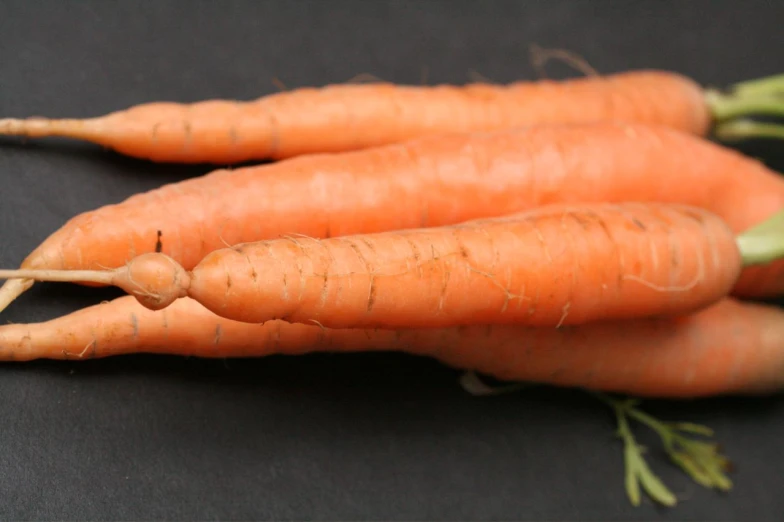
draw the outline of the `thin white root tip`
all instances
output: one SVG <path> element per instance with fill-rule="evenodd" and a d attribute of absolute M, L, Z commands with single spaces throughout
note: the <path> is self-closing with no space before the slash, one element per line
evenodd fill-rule
<path fill-rule="evenodd" d="M 0 288 L 0 313 L 4 310 L 16 299 L 34 285 L 34 281 L 29 279 L 9 279 Z"/>

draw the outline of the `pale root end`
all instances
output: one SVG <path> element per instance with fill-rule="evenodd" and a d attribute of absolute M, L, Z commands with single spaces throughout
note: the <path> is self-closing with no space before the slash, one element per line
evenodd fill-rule
<path fill-rule="evenodd" d="M 4 310 L 16 299 L 27 290 L 32 287 L 34 283 L 34 279 L 9 279 L 0 288 L 0 313 Z"/>
<path fill-rule="evenodd" d="M 159 310 L 168 306 L 177 299 L 188 296 L 191 280 L 190 274 L 176 261 L 162 253 L 147 253 L 135 257 L 125 266 L 110 270 L 66 270 L 32 269 L 0 270 L 0 279 L 79 283 L 89 283 L 115 286 L 134 296 L 142 305 L 152 310 Z"/>
<path fill-rule="evenodd" d="M 172 304 L 175 300 L 188 296 L 191 280 L 190 274 L 178 263 L 170 257 L 160 253 L 148 253 L 137 256 L 133 259 L 122 269 L 117 270 L 111 284 L 119 287 L 136 298 L 145 307 L 152 310 L 161 310 Z"/>
<path fill-rule="evenodd" d="M 33 117 L 23 119 L 16 119 L 10 118 L 0 119 L 0 135 L 13 136 L 21 136 L 29 138 L 37 138 L 57 136 L 78 139 L 92 139 L 95 135 L 94 119 L 52 119 Z"/>

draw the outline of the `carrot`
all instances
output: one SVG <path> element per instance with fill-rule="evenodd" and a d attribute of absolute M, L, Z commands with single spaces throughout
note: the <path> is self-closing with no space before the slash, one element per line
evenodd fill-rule
<path fill-rule="evenodd" d="M 361 151 L 305 156 L 267 165 L 215 171 L 207 175 L 172 184 L 75 216 L 45 240 L 20 264 L 23 269 L 77 270 L 121 267 L 136 255 L 155 251 L 157 247 L 189 270 L 211 251 L 228 245 L 274 238 L 284 234 L 302 234 L 316 238 L 442 225 L 522 211 L 550 203 L 644 201 L 674 202 L 703 207 L 721 216 L 738 233 L 784 209 L 784 180 L 760 163 L 731 150 L 669 128 L 636 124 L 602 123 L 532 128 L 523 130 L 443 135 Z M 784 262 L 770 266 L 747 268 L 735 288 L 736 295 L 774 295 L 784 291 Z M 32 280 L 7 280 L 0 291 L 0 311 L 32 285 Z"/>
<path fill-rule="evenodd" d="M 688 312 L 710 304 L 730 293 L 745 262 L 765 262 L 771 256 L 782 256 L 778 243 L 766 247 L 766 234 L 738 239 L 722 219 L 701 208 L 659 203 L 625 203 L 619 204 L 548 205 L 514 215 L 475 220 L 448 226 L 321 239 L 290 237 L 239 245 L 210 252 L 190 273 L 164 253 L 141 254 L 122 268 L 104 271 L 0 270 L 0 278 L 25 277 L 48 281 L 84 281 L 116 286 L 135 296 L 144 306 L 158 311 L 179 298 L 190 296 L 221 317 L 246 322 L 261 322 L 277 319 L 341 328 L 366 327 L 440 327 L 475 324 L 518 323 L 539 326 L 575 325 L 591 321 Z"/>
<path fill-rule="evenodd" d="M 769 88 L 752 90 L 744 98 L 701 88 L 695 81 L 674 72 L 642 70 L 602 76 L 556 81 L 545 80 L 516 82 L 505 86 L 479 82 L 466 85 L 410 86 L 387 83 L 352 85 L 330 85 L 319 88 L 305 88 L 267 95 L 252 101 L 209 100 L 188 104 L 168 102 L 147 103 L 90 119 L 55 119 L 37 118 L 0 120 L 0 134 L 31 137 L 61 136 L 95 143 L 129 156 L 160 162 L 229 164 L 260 159 L 279 159 L 311 153 L 345 151 L 398 142 L 418 137 L 456 131 L 483 131 L 541 124 L 621 121 L 661 124 L 699 135 L 707 135 L 713 123 L 729 118 L 759 114 L 782 113 L 782 103 L 765 95 Z"/>
<path fill-rule="evenodd" d="M 132 296 L 126 296 L 41 323 L 0 325 L 0 361 L 59 360 L 90 360 L 125 354 L 148 353 L 215 358 L 290 356 L 312 353 L 401 352 L 435 359 L 450 367 L 471 372 L 478 370 L 501 379 L 668 398 L 689 398 L 720 395 L 773 393 L 784 388 L 784 313 L 775 307 L 726 299 L 687 316 L 601 322 L 559 329 L 534 328 L 520 325 L 480 325 L 452 328 L 398 329 L 332 329 L 277 320 L 255 325 L 221 318 L 187 297 L 156 313 L 140 305 Z M 726 477 L 727 459 L 714 451 L 703 451 L 710 442 L 688 438 L 690 433 L 711 434 L 711 429 L 689 423 L 664 423 L 637 409 L 635 403 L 600 396 L 615 410 L 619 420 L 619 434 L 625 442 L 625 460 L 644 460 L 625 417 L 647 424 L 661 436 L 666 449 L 678 449 L 679 453 L 669 452 L 673 461 L 702 485 L 728 491 L 732 482 Z M 637 479 L 652 498 L 667 505 L 675 504 L 675 496 L 664 487 L 650 488 L 651 472 L 647 467 L 635 466 Z M 629 498 L 637 506 L 639 492 L 632 491 Z M 516 383 L 500 387 L 501 391 L 519 388 Z"/>
<path fill-rule="evenodd" d="M 784 321 L 784 310 L 772 305 L 726 298 L 693 313 L 673 316 L 601 322 L 557 329 L 530 328 L 514 342 L 494 342 L 492 346 L 465 341 L 460 347 L 438 351 L 437 357 L 450 366 L 482 373 L 503 381 L 525 381 L 658 398 L 692 398 L 736 394 L 768 394 L 784 390 Z"/>
<path fill-rule="evenodd" d="M 161 311 L 152 311 L 140 305 L 132 296 L 124 296 L 41 323 L 0 325 L 0 361 L 29 361 L 38 359 L 84 360 L 139 353 L 169 354 L 207 358 L 261 357 L 275 355 L 301 355 L 317 352 L 401 352 L 434 358 L 456 369 L 475 371 L 507 381 L 523 381 L 657 397 L 694 397 L 731 394 L 758 394 L 779 391 L 784 385 L 784 312 L 776 307 L 728 298 L 688 315 L 600 322 L 556 329 L 514 325 L 477 325 L 451 328 L 339 329 L 275 320 L 256 325 L 218 317 L 191 298 L 180 299 Z"/>

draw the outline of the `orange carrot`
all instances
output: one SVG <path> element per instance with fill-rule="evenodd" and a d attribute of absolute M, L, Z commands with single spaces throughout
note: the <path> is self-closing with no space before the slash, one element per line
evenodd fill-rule
<path fill-rule="evenodd" d="M 22 261 L 21 269 L 79 270 L 121 267 L 136 255 L 154 251 L 159 243 L 162 251 L 190 270 L 209 252 L 224 246 L 279 237 L 284 234 L 301 234 L 316 238 L 441 225 L 521 211 L 550 203 L 645 201 L 675 202 L 703 207 L 722 217 L 738 233 L 784 209 L 784 180 L 760 163 L 739 153 L 665 127 L 607 123 L 566 126 L 540 127 L 522 130 L 443 135 L 362 151 L 299 157 L 269 165 L 223 170 L 153 190 L 72 218 Z M 770 266 L 746 268 L 734 291 L 738 296 L 766 296 L 784 292 L 784 262 Z M 32 280 L 7 280 L 0 290 L 0 311 L 32 285 Z"/>
<path fill-rule="evenodd" d="M 0 361 L 26 361 L 38 359 L 83 360 L 133 353 L 170 354 L 208 358 L 261 357 L 273 355 L 299 355 L 316 352 L 354 352 L 393 351 L 431 357 L 457 369 L 478 371 L 503 380 L 534 382 L 656 397 L 693 397 L 724 394 L 769 393 L 784 387 L 784 312 L 776 307 L 727 299 L 690 315 L 600 322 L 568 328 L 536 328 L 518 325 L 480 325 L 450 328 L 364 329 L 333 329 L 276 320 L 257 325 L 220 318 L 189 297 L 177 301 L 167 308 L 153 313 L 130 296 L 125 296 L 38 324 L 13 324 L 0 326 Z"/>
<path fill-rule="evenodd" d="M 143 305 L 157 311 L 188 295 L 221 317 L 246 322 L 261 322 L 277 319 L 341 328 L 366 327 L 439 327 L 474 324 L 516 323 L 540 326 L 574 325 L 597 320 L 683 313 L 704 307 L 729 294 L 745 262 L 740 246 L 750 250 L 755 262 L 767 255 L 764 235 L 740 241 L 722 219 L 701 208 L 659 203 L 627 203 L 619 204 L 548 205 L 522 213 L 438 227 L 320 239 L 291 237 L 239 245 L 210 252 L 190 273 L 163 253 L 142 254 L 119 269 L 104 271 L 0 271 L 0 277 L 26 277 L 47 281 L 84 281 L 116 286 L 135 296 Z M 780 240 L 770 252 L 780 257 Z"/>
<path fill-rule="evenodd" d="M 91 119 L 0 119 L 0 134 L 32 137 L 58 136 L 94 142 L 125 155 L 162 162 L 229 164 L 260 159 L 279 159 L 310 153 L 345 151 L 393 143 L 419 137 L 457 131 L 483 131 L 533 125 L 609 121 L 625 121 L 665 125 L 691 133 L 705 136 L 713 122 L 728 117 L 780 111 L 781 103 L 740 103 L 731 96 L 704 90 L 692 80 L 674 72 L 639 70 L 605 76 L 554 81 L 530 81 L 501 85 L 477 83 L 467 85 L 409 86 L 386 83 L 354 85 L 330 85 L 320 88 L 305 88 L 264 96 L 252 101 L 211 100 L 188 104 L 165 102 L 148 103 Z"/>

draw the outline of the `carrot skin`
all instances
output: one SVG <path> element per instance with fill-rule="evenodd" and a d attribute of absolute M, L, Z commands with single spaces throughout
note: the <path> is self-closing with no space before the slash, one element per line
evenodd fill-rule
<path fill-rule="evenodd" d="M 522 211 L 551 203 L 659 201 L 701 206 L 722 217 L 737 233 L 764 220 L 784 207 L 784 180 L 759 162 L 734 151 L 665 127 L 618 123 L 544 127 L 487 133 L 451 134 L 362 151 L 304 156 L 269 165 L 215 171 L 208 175 L 165 186 L 74 217 L 44 241 L 22 263 L 21 268 L 74 270 L 122 267 L 134 256 L 155 250 L 160 230 L 162 251 L 190 270 L 212 250 L 235 244 L 299 234 L 317 238 L 442 225 Z M 771 296 L 784 292 L 784 262 L 746 269 L 733 290 L 740 296 Z M 9 288 L 20 280 L 8 281 L 0 293 L 8 303 Z"/>
<path fill-rule="evenodd" d="M 499 85 L 476 83 L 463 86 L 408 86 L 385 83 L 357 85 L 330 85 L 319 88 L 304 88 L 264 96 L 252 101 L 209 100 L 190 104 L 163 102 L 148 103 L 87 120 L 0 120 L 0 134 L 18 134 L 30 137 L 61 136 L 94 142 L 125 155 L 161 162 L 230 164 L 261 159 L 282 159 L 306 154 L 355 150 L 449 132 L 498 130 L 524 126 L 605 121 L 634 122 L 664 125 L 692 134 L 705 135 L 712 122 L 702 87 L 685 76 L 665 71 L 639 70 L 598 77 L 580 78 L 561 81 L 541 80 Z"/>
<path fill-rule="evenodd" d="M 280 318 L 292 322 L 314 322 L 332 328 L 377 327 L 394 328 L 513 323 L 543 326 L 580 324 L 596 320 L 683 313 L 705 306 L 729 294 L 743 266 L 735 235 L 722 219 L 700 208 L 658 203 L 625 203 L 619 204 L 547 205 L 522 213 L 465 222 L 448 226 L 321 239 L 287 238 L 243 244 L 210 252 L 187 276 L 164 276 L 169 279 L 189 277 L 187 294 L 218 315 L 243 322 L 261 322 Z M 156 285 L 153 294 L 169 294 Z"/>
<path fill-rule="evenodd" d="M 681 398 L 734 394 L 758 394 L 779 392 L 784 384 L 784 312 L 776 307 L 729 298 L 686 316 L 599 322 L 570 328 L 535 328 L 517 325 L 475 326 L 437 329 L 333 329 L 276 320 L 261 324 L 236 322 L 217 316 L 192 299 L 185 298 L 158 312 L 142 307 L 132 296 L 125 296 L 38 324 L 12 324 L 0 326 L 0 361 L 27 361 L 39 359 L 84 360 L 139 353 L 166 354 L 210 358 L 263 357 L 273 355 L 302 355 L 310 353 L 399 352 L 434 358 L 453 368 L 477 371 L 503 380 L 526 381 L 654 397 Z"/>

